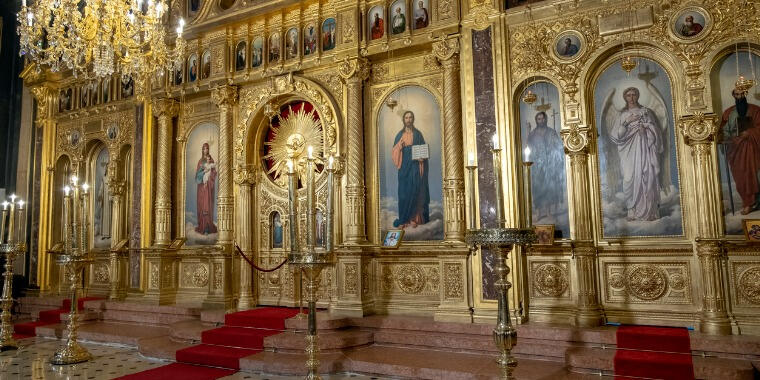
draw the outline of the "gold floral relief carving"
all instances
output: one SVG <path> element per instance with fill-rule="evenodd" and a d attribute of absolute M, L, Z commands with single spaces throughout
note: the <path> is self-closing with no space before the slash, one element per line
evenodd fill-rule
<path fill-rule="evenodd" d="M 454 299 L 461 299 L 464 293 L 462 284 L 463 282 L 463 273 L 461 264 L 451 263 L 446 263 L 444 266 L 444 294 L 445 298 Z"/>
<path fill-rule="evenodd" d="M 445 20 L 451 18 L 453 15 L 453 9 L 452 0 L 439 0 L 438 3 L 438 9 L 439 19 L 441 20 Z"/>
<path fill-rule="evenodd" d="M 425 274 L 419 266 L 411 265 L 403 265 L 398 268 L 395 278 L 399 287 L 404 293 L 411 294 L 418 294 L 423 290 L 426 282 Z"/>
<path fill-rule="evenodd" d="M 732 262 L 732 274 L 737 290 L 737 304 L 743 306 L 760 306 L 760 262 L 755 261 L 747 262 L 740 262 Z"/>
<path fill-rule="evenodd" d="M 199 263 L 192 263 L 184 266 L 182 276 L 182 283 L 184 287 L 203 287 L 207 286 L 209 278 L 209 270 L 207 264 Z"/>
<path fill-rule="evenodd" d="M 510 36 L 511 43 L 512 71 L 515 77 L 525 77 L 540 72 L 547 72 L 559 79 L 562 87 L 572 87 L 576 82 L 589 55 L 602 43 L 602 39 L 599 35 L 598 28 L 593 15 L 577 13 L 567 17 L 546 21 L 532 25 L 522 24 L 514 27 Z M 565 30 L 573 30 L 583 36 L 586 46 L 578 59 L 570 62 L 560 61 L 554 58 L 550 49 L 554 48 L 554 38 Z M 574 94 L 570 97 L 574 99 Z"/>
<path fill-rule="evenodd" d="M 531 262 L 532 272 L 534 294 L 538 296 L 553 297 L 559 297 L 566 294 L 569 287 L 569 279 L 567 267 L 567 262 L 548 263 L 542 262 Z"/>
<path fill-rule="evenodd" d="M 688 262 L 678 262 L 676 263 L 605 263 L 606 301 L 611 302 L 653 304 L 687 304 L 692 302 L 691 280 Z"/>
<path fill-rule="evenodd" d="M 369 262 L 362 262 L 362 268 L 361 279 L 362 295 L 368 295 L 370 291 L 370 283 L 371 271 L 371 267 Z"/>
<path fill-rule="evenodd" d="M 354 42 L 355 31 L 356 17 L 355 10 L 343 13 L 342 32 L 342 43 L 350 43 Z"/>
<path fill-rule="evenodd" d="M 94 279 L 96 283 L 108 283 L 110 279 L 109 265 L 102 263 L 95 265 L 94 274 Z"/>
<path fill-rule="evenodd" d="M 389 64 L 373 64 L 371 72 L 371 80 L 374 82 L 381 83 L 388 79 L 389 73 Z M 427 58 L 428 56 L 424 57 Z"/>
<path fill-rule="evenodd" d="M 358 287 L 358 264 L 352 263 L 348 263 L 344 265 L 344 290 L 346 294 L 356 294 Z"/>
<path fill-rule="evenodd" d="M 174 279 L 172 264 L 164 264 L 162 270 L 161 282 L 161 286 L 162 288 L 166 288 L 173 287 Z"/>
<path fill-rule="evenodd" d="M 159 265 L 156 263 L 151 263 L 150 266 L 150 276 L 149 274 L 150 282 L 150 288 L 157 289 L 159 288 L 159 278 L 160 280 Z"/>
<path fill-rule="evenodd" d="M 223 277 L 223 264 L 219 263 L 215 263 L 214 266 L 214 289 L 222 289 Z"/>

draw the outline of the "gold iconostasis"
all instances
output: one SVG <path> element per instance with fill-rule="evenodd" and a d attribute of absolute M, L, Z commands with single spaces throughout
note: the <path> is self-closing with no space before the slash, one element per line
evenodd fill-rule
<path fill-rule="evenodd" d="M 710 333 L 757 331 L 760 296 L 760 224 L 760 86 L 756 85 L 759 61 L 757 4 L 740 0 L 694 1 L 546 1 L 504 10 L 504 4 L 479 0 L 311 1 L 282 6 L 273 2 L 189 0 L 172 2 L 169 19 L 187 19 L 188 50 L 181 67 L 146 80 L 116 76 L 99 82 L 36 72 L 30 65 L 22 75 L 36 101 L 35 181 L 40 183 L 32 251 L 33 279 L 45 293 L 67 289 L 54 257 L 60 251 L 62 186 L 75 173 L 93 185 L 90 243 L 97 256 L 86 277 L 89 293 L 160 303 L 197 302 L 207 307 L 244 308 L 258 304 L 298 305 L 300 275 L 286 266 L 272 273 L 254 272 L 232 248 L 237 245 L 263 268 L 279 265 L 291 249 L 286 172 L 293 169 L 305 176 L 305 166 L 288 169 L 286 158 L 311 146 L 317 157 L 317 244 L 325 244 L 326 156 L 335 155 L 340 186 L 335 194 L 337 266 L 324 271 L 319 305 L 344 314 L 405 313 L 432 315 L 438 320 L 483 321 L 495 318 L 494 255 L 486 250 L 474 252 L 463 242 L 470 216 L 480 227 L 496 224 L 495 203 L 503 196 L 508 224 L 517 225 L 524 216 L 522 162 L 531 161 L 532 223 L 539 230 L 540 243 L 510 255 L 511 276 L 510 305 L 519 321 L 543 321 L 593 326 L 605 321 L 693 326 Z M 502 148 L 504 194 L 494 194 L 491 150 L 495 135 Z M 465 165 L 478 165 L 474 195 L 465 190 Z"/>

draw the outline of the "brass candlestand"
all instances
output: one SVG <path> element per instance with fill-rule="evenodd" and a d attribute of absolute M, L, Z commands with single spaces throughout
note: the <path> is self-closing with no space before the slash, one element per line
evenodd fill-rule
<path fill-rule="evenodd" d="M 533 229 L 529 227 L 531 225 L 529 217 L 524 214 L 525 219 L 521 223 L 528 228 L 507 228 L 504 210 L 503 186 L 501 176 L 501 155 L 500 143 L 498 135 L 494 135 L 492 153 L 494 182 L 496 198 L 494 206 L 497 218 L 497 228 L 489 228 L 477 229 L 475 198 L 476 167 L 473 153 L 471 153 L 467 167 L 470 177 L 469 183 L 470 203 L 473 212 L 470 215 L 469 228 L 465 236 L 467 243 L 474 248 L 481 247 L 486 247 L 495 254 L 496 266 L 495 265 L 496 278 L 495 287 L 498 292 L 497 323 L 493 331 L 494 342 L 501 353 L 497 360 L 501 370 L 501 376 L 505 379 L 513 379 L 513 372 L 517 365 L 517 360 L 513 357 L 511 352 L 517 341 L 517 332 L 512 323 L 509 311 L 508 292 L 512 285 L 508 279 L 510 269 L 507 263 L 508 255 L 514 245 L 528 245 L 536 241 L 536 235 Z M 528 208 L 528 214 L 531 207 L 529 175 L 528 171 L 526 194 L 523 207 Z M 529 171 L 530 165 L 525 165 Z"/>
<path fill-rule="evenodd" d="M 22 254 L 26 251 L 25 238 L 25 214 L 23 208 L 24 202 L 21 200 L 15 201 L 16 195 L 10 195 L 11 202 L 3 202 L 2 219 L 0 219 L 0 251 L 5 257 L 5 268 L 2 295 L 0 302 L 2 305 L 0 332 L 0 351 L 14 350 L 18 348 L 18 344 L 13 337 L 14 330 L 11 311 L 13 304 L 12 292 L 13 270 L 13 262 L 17 255 Z M 7 240 L 6 237 L 6 219 L 10 210 L 10 217 L 7 223 Z"/>
<path fill-rule="evenodd" d="M 77 177 L 71 177 L 72 187 L 65 187 L 64 206 L 64 254 L 59 256 L 59 263 L 65 264 L 71 283 L 71 306 L 67 328 L 68 332 L 66 341 L 55 353 L 50 362 L 56 365 L 63 365 L 79 363 L 91 360 L 92 356 L 77 340 L 77 332 L 79 327 L 78 298 L 78 291 L 81 280 L 82 271 L 92 260 L 89 249 L 89 222 L 88 217 L 90 209 L 89 202 L 88 185 L 84 184 L 80 187 L 77 183 Z"/>
<path fill-rule="evenodd" d="M 328 157 L 327 172 L 327 181 L 326 244 L 325 248 L 316 248 L 316 208 L 314 179 L 315 175 L 315 161 L 311 145 L 306 160 L 307 229 L 305 249 L 299 249 L 300 235 L 298 225 L 298 217 L 297 174 L 295 170 L 293 161 L 288 161 L 290 230 L 291 249 L 288 258 L 290 265 L 294 265 L 306 279 L 306 299 L 308 307 L 308 326 L 306 338 L 307 345 L 305 351 L 307 355 L 306 365 L 308 372 L 305 378 L 311 380 L 317 380 L 321 379 L 318 372 L 320 364 L 318 357 L 319 353 L 316 314 L 316 305 L 320 280 L 320 275 L 323 269 L 333 265 L 335 263 L 332 238 L 333 234 L 333 192 L 335 167 L 333 156 Z"/>
<path fill-rule="evenodd" d="M 508 255 L 514 245 L 527 245 L 536 241 L 536 236 L 533 229 L 503 228 L 495 228 L 491 229 L 468 230 L 466 234 L 466 241 L 473 246 L 485 246 L 495 253 L 496 261 L 496 279 L 495 286 L 498 292 L 497 324 L 493 331 L 494 342 L 501 353 L 497 361 L 502 371 L 502 379 L 513 379 L 512 373 L 517 365 L 517 360 L 512 356 L 511 351 L 517 342 L 517 332 L 513 325 L 510 317 L 508 299 L 508 292 L 512 285 L 508 280 L 510 269 L 507 263 Z"/>

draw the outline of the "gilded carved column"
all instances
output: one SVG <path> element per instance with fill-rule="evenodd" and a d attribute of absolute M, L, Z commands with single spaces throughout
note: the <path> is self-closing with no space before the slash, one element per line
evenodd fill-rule
<path fill-rule="evenodd" d="M 444 233 L 444 241 L 450 241 L 463 242 L 465 231 L 465 210 L 463 141 L 459 65 L 459 42 L 457 38 L 447 38 L 434 43 L 432 51 L 443 67 L 444 83 L 443 99 L 444 119 L 444 160 L 445 164 L 444 193 L 445 226 Z"/>
<path fill-rule="evenodd" d="M 369 62 L 359 58 L 351 60 L 346 59 L 339 68 L 339 73 L 344 80 L 346 88 L 347 100 L 346 112 L 347 116 L 347 160 L 346 213 L 347 219 L 344 241 L 348 244 L 359 244 L 366 241 L 365 220 L 365 206 L 364 151 L 363 100 L 363 83 L 368 78 L 370 70 Z"/>
<path fill-rule="evenodd" d="M 589 143 L 591 132 L 589 127 L 576 124 L 571 124 L 569 128 L 562 131 L 565 151 L 569 158 L 571 166 L 572 193 L 570 201 L 574 206 L 574 212 L 571 216 L 572 230 L 572 255 L 578 282 L 575 324 L 582 327 L 599 326 L 603 321 L 599 299 L 597 276 L 597 250 L 593 242 L 592 209 L 590 190 L 589 165 Z"/>
<path fill-rule="evenodd" d="M 255 183 L 255 175 L 253 170 L 248 167 L 238 166 L 235 168 L 234 179 L 238 187 L 237 207 L 235 208 L 237 225 L 238 227 L 235 231 L 236 238 L 235 238 L 241 249 L 250 259 L 253 259 L 253 213 L 252 196 Z M 239 257 L 239 292 L 237 310 L 246 310 L 255 307 L 256 303 L 254 291 L 252 287 L 252 269 L 248 263 L 241 257 Z"/>
<path fill-rule="evenodd" d="M 158 121 L 157 141 L 156 180 L 155 225 L 155 245 L 168 246 L 171 242 L 171 171 L 172 161 L 173 117 L 177 115 L 179 110 L 179 103 L 173 99 L 164 98 L 154 100 L 152 105 L 153 113 Z"/>
<path fill-rule="evenodd" d="M 29 272 L 36 271 L 30 281 L 37 284 L 42 292 L 48 291 L 52 285 L 50 276 L 55 264 L 47 252 L 52 242 L 53 193 L 55 189 L 53 188 L 55 159 L 56 127 L 53 111 L 56 104 L 57 92 L 46 86 L 40 86 L 29 89 L 36 101 L 37 110 L 35 124 L 42 135 L 42 141 L 40 171 L 40 184 L 39 225 L 37 247 L 37 252 L 28 251 L 30 255 L 36 256 L 36 260 L 31 258 L 29 263 L 37 263 L 36 268 L 32 267 Z"/>
<path fill-rule="evenodd" d="M 681 119 L 680 130 L 686 143 L 691 149 L 695 194 L 696 213 L 698 217 L 697 236 L 695 249 L 698 257 L 702 284 L 702 309 L 700 315 L 700 331 L 709 334 L 732 334 L 731 326 L 727 311 L 725 293 L 727 284 L 723 272 L 723 264 L 725 256 L 721 238 L 722 232 L 722 218 L 720 194 L 715 182 L 717 176 L 712 155 L 715 137 L 718 130 L 718 115 L 698 113 Z"/>
<path fill-rule="evenodd" d="M 238 99 L 238 88 L 234 86 L 220 86 L 213 90 L 211 95 L 214 102 L 220 109 L 219 146 L 219 158 L 217 169 L 219 177 L 218 204 L 218 231 L 219 233 L 218 244 L 229 244 L 233 242 L 234 220 L 234 206 L 232 168 L 233 154 L 232 155 L 233 133 L 233 108 Z"/>

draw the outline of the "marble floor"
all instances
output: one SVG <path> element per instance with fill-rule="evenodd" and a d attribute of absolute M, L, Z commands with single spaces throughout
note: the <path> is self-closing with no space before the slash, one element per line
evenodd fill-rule
<path fill-rule="evenodd" d="M 57 366 L 49 363 L 49 359 L 61 344 L 60 340 L 48 339 L 36 337 L 20 340 L 20 346 L 18 350 L 11 350 L 0 353 L 0 379 L 5 380 L 30 379 L 34 380 L 63 379 L 69 380 L 78 379 L 111 379 L 157 367 L 167 364 L 167 362 L 146 358 L 140 355 L 135 348 L 119 345 L 115 345 L 86 342 L 81 342 L 95 358 L 89 362 L 65 366 Z M 239 372 L 222 379 L 229 380 L 256 379 L 283 380 L 290 379 L 299 379 L 303 377 L 289 377 Z M 323 376 L 324 379 L 337 380 L 372 380 L 380 378 L 353 374 L 341 374 L 337 375 Z"/>

